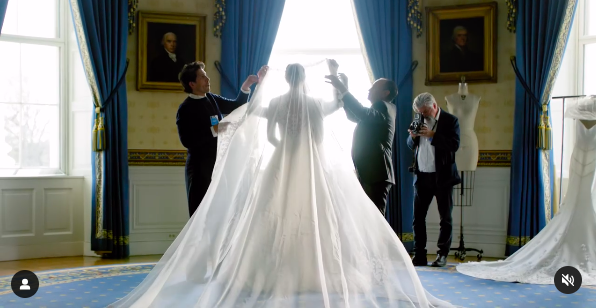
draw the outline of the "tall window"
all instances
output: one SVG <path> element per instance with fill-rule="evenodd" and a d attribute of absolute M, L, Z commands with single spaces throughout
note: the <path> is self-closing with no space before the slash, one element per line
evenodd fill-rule
<path fill-rule="evenodd" d="M 10 0 L 8 5 L 0 39 L 0 176 L 52 174 L 59 174 L 64 167 L 63 150 L 64 139 L 62 133 L 64 94 L 66 45 L 65 16 L 67 11 L 63 0 Z"/>
<path fill-rule="evenodd" d="M 284 68 L 288 63 L 312 63 L 327 58 L 337 60 L 340 66 L 338 71 L 347 75 L 349 79 L 349 90 L 362 103 L 366 106 L 371 106 L 366 97 L 371 84 L 360 44 L 351 0 L 286 0 L 280 25 L 270 59 L 269 66 Z M 342 144 L 351 147 L 352 134 L 355 124 L 341 121 L 344 127 L 337 127 L 336 136 Z M 344 115 L 338 111 L 330 120 L 339 119 Z M 323 75 L 320 79 L 323 83 Z"/>
<path fill-rule="evenodd" d="M 562 64 L 551 96 L 596 95 L 596 0 L 580 0 L 577 9 Z M 556 183 L 557 193 L 560 192 L 561 198 L 565 196 L 568 184 L 570 160 L 575 141 L 575 120 L 564 118 L 564 107 L 561 99 L 551 101 L 551 117 L 553 132 L 553 156 L 555 164 Z M 565 99 L 565 108 L 576 99 Z"/>
<path fill-rule="evenodd" d="M 596 0 L 584 0 L 580 2 L 579 19 L 579 53 L 580 73 L 583 80 L 581 84 L 582 88 L 580 92 L 587 95 L 596 95 Z"/>

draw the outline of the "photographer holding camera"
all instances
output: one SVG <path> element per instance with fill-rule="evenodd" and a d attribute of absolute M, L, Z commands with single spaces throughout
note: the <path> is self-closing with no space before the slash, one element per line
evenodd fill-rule
<path fill-rule="evenodd" d="M 408 147 L 415 152 L 414 164 L 409 170 L 414 173 L 414 187 L 415 191 L 413 224 L 415 253 L 413 260 L 414 266 L 427 266 L 427 261 L 426 257 L 427 253 L 426 246 L 427 239 L 426 228 L 426 217 L 432 198 L 436 197 L 440 219 L 440 231 L 437 245 L 439 249 L 436 260 L 432 263 L 432 267 L 441 267 L 446 265 L 446 258 L 450 250 L 452 238 L 452 210 L 453 206 L 452 193 L 453 187 L 461 182 L 455 161 L 455 152 L 459 149 L 460 139 L 460 131 L 458 118 L 438 107 L 434 97 L 429 93 L 423 93 L 414 98 L 413 107 L 417 114 L 408 131 L 410 135 L 407 141 Z"/>

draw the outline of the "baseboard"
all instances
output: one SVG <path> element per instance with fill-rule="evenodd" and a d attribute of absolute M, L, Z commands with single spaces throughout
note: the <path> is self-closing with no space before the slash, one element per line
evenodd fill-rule
<path fill-rule="evenodd" d="M 7 261 L 42 258 L 58 257 L 79 256 L 83 254 L 84 242 L 80 241 L 76 242 L 70 242 L 48 243 L 34 245 L 12 246 L 0 246 L 0 261 Z"/>
<path fill-rule="evenodd" d="M 84 242 L 83 252 L 83 256 L 90 257 L 101 257 L 101 255 L 98 255 L 95 251 L 91 250 L 91 243 L 89 242 Z"/>
<path fill-rule="evenodd" d="M 130 256 L 153 255 L 159 255 L 164 254 L 174 241 L 169 241 L 148 241 L 130 242 Z"/>

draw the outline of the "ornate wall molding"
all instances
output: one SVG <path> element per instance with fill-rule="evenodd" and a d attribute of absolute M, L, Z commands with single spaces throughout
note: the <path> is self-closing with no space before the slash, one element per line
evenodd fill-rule
<path fill-rule="evenodd" d="M 134 149 L 128 149 L 128 159 L 129 165 L 134 166 L 184 166 L 186 161 L 187 152 L 184 150 L 156 150 Z"/>
<path fill-rule="evenodd" d="M 129 27 L 128 31 L 129 35 L 132 35 L 136 26 L 136 13 L 138 6 L 138 0 L 129 0 L 128 3 L 128 15 Z"/>
<path fill-rule="evenodd" d="M 478 162 L 477 166 L 482 167 L 511 167 L 511 162 L 512 150 L 480 150 Z"/>
<path fill-rule="evenodd" d="M 136 149 L 128 149 L 128 161 L 130 166 L 184 166 L 185 164 L 187 154 L 185 150 L 158 150 Z M 479 156 L 478 167 L 511 167 L 511 150 L 481 150 Z"/>

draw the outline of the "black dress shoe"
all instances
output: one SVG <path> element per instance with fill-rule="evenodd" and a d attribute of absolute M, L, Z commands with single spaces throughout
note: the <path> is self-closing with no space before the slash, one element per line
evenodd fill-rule
<path fill-rule="evenodd" d="M 446 257 L 448 256 L 442 256 L 438 254 L 436 260 L 432 262 L 432 267 L 442 267 L 446 266 L 447 260 L 446 262 Z"/>
<path fill-rule="evenodd" d="M 426 257 L 417 257 L 415 256 L 412 260 L 414 266 L 426 266 L 428 265 L 428 261 L 427 261 Z"/>

